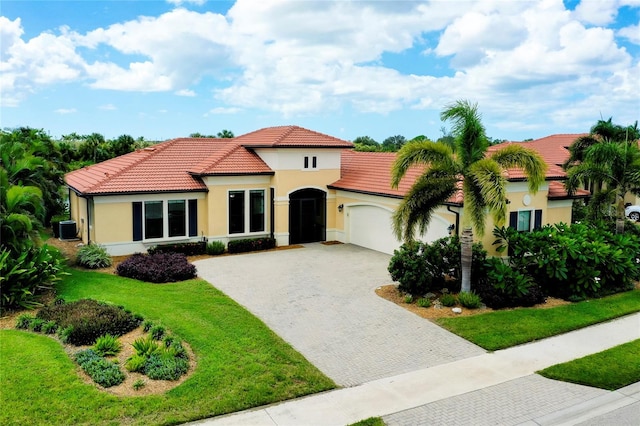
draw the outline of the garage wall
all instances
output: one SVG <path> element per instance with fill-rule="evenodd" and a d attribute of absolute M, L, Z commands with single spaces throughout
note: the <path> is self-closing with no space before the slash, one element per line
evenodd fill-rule
<path fill-rule="evenodd" d="M 393 251 L 401 245 L 401 241 L 397 240 L 393 232 L 392 223 L 392 216 L 400 200 L 392 198 L 372 195 L 352 193 L 337 190 L 336 202 L 343 205 L 343 211 L 337 215 L 336 224 L 337 240 L 393 255 Z M 455 215 L 444 208 L 440 208 L 433 216 L 430 225 L 424 234 L 419 237 L 420 240 L 429 242 L 449 235 L 448 226 L 455 223 Z"/>

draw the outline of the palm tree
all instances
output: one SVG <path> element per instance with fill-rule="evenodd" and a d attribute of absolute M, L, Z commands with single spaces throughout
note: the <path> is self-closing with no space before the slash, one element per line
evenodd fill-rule
<path fill-rule="evenodd" d="M 602 185 L 598 192 L 594 194 L 593 202 L 597 205 L 602 205 L 606 203 L 615 205 L 616 215 L 616 233 L 623 233 L 625 223 L 624 208 L 624 201 L 626 194 L 630 192 L 636 195 L 640 195 L 640 148 L 636 140 L 620 142 L 607 142 L 594 144 L 585 151 L 582 161 L 569 169 L 565 185 L 569 193 L 573 193 L 581 186 L 591 182 L 598 182 Z"/>
<path fill-rule="evenodd" d="M 396 188 L 411 166 L 426 166 L 423 173 L 412 186 L 400 204 L 393 218 L 394 231 L 397 237 L 408 242 L 413 240 L 416 229 L 423 233 L 427 227 L 434 211 L 443 204 L 460 188 L 463 192 L 463 203 L 461 245 L 462 292 L 471 292 L 471 268 L 473 229 L 480 236 L 484 234 L 486 209 L 491 213 L 497 226 L 504 223 L 507 208 L 505 168 L 521 167 L 528 178 L 529 191 L 535 194 L 545 178 L 546 164 L 537 153 L 515 144 L 508 145 L 487 157 L 487 150 L 489 145 L 477 106 L 467 101 L 458 101 L 447 106 L 441 114 L 443 120 L 453 122 L 452 132 L 456 142 L 455 153 L 447 144 L 425 141 L 408 143 L 400 150 L 392 168 L 392 186 Z"/>
<path fill-rule="evenodd" d="M 632 125 L 626 127 L 612 123 L 612 117 L 607 120 L 600 120 L 590 129 L 590 133 L 575 140 L 569 148 L 570 155 L 563 165 L 573 179 L 565 184 L 569 192 L 573 194 L 580 184 L 592 191 L 592 197 L 589 202 L 589 212 L 592 217 L 599 218 L 604 206 L 616 203 L 618 190 L 627 185 L 624 181 L 628 181 L 629 186 L 625 191 L 632 191 L 633 183 L 623 176 L 624 172 L 633 162 L 633 148 L 630 152 L 626 147 L 630 144 L 637 144 L 640 134 L 637 121 Z M 624 201 L 621 201 L 616 208 L 618 220 L 617 227 L 624 226 Z M 621 167 L 616 170 L 603 170 L 601 166 L 605 164 L 612 168 L 615 162 L 621 162 Z M 581 166 L 590 157 L 591 166 Z M 594 163 L 595 158 L 601 159 L 601 163 Z M 621 182 L 623 186 L 618 188 Z M 618 176 L 613 176 L 614 172 Z M 622 223 L 620 218 L 622 213 Z M 608 157 L 608 153 L 612 154 Z"/>
<path fill-rule="evenodd" d="M 229 130 L 225 129 L 223 129 L 223 130 L 217 133 L 217 137 L 220 138 L 233 138 L 235 137 L 233 132 Z"/>
<path fill-rule="evenodd" d="M 44 218 L 44 210 L 41 191 L 38 187 L 13 185 L 9 183 L 7 171 L 0 167 L 0 246 L 5 247 L 14 252 L 19 252 L 30 246 L 32 242 L 38 242 L 38 230 L 41 226 L 41 222 Z"/>

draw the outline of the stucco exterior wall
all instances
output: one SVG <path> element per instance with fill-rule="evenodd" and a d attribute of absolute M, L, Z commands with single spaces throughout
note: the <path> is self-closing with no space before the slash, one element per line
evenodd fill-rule
<path fill-rule="evenodd" d="M 83 243 L 87 244 L 89 241 L 89 232 L 87 216 L 87 199 L 80 197 L 74 192 L 70 190 L 69 202 L 70 216 L 72 220 L 76 221 L 77 236 Z"/>

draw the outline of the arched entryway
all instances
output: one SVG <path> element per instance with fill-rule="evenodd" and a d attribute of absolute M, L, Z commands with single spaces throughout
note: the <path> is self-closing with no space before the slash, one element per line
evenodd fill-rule
<path fill-rule="evenodd" d="M 326 192 L 316 189 L 301 189 L 290 194 L 289 203 L 289 243 L 294 244 L 324 241 L 326 240 Z"/>

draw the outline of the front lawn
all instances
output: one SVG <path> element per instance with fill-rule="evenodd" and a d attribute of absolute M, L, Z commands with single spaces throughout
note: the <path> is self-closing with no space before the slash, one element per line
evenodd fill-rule
<path fill-rule="evenodd" d="M 14 330 L 0 330 L 0 407 L 0 424 L 177 424 L 267 404 L 333 388 L 335 384 L 268 328 L 262 322 L 208 283 L 200 279 L 168 284 L 151 284 L 97 272 L 70 270 L 71 274 L 57 284 L 58 294 L 68 301 L 89 298 L 121 305 L 149 320 L 163 324 L 176 336 L 189 344 L 197 357 L 197 368 L 193 375 L 181 385 L 162 395 L 130 397 L 118 397 L 86 384 L 78 377 L 77 368 L 58 342 L 46 336 Z"/>
<path fill-rule="evenodd" d="M 538 372 L 542 376 L 553 379 L 610 390 L 615 390 L 640 381 L 640 339 L 623 344 L 607 350 L 568 362 L 552 366 Z"/>
<path fill-rule="evenodd" d="M 453 318 L 442 318 L 435 321 L 448 330 L 481 347 L 490 351 L 502 349 L 520 344 L 553 336 L 640 311 L 640 290 L 634 290 L 603 298 L 584 301 L 577 303 L 546 309 L 524 308 L 502 311 L 496 311 L 473 316 Z"/>

